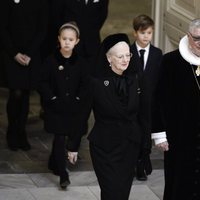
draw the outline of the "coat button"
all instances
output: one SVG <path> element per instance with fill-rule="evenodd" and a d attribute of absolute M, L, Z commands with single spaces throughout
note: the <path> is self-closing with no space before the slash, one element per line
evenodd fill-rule
<path fill-rule="evenodd" d="M 64 94 L 67 96 L 69 96 L 69 93 Z"/>

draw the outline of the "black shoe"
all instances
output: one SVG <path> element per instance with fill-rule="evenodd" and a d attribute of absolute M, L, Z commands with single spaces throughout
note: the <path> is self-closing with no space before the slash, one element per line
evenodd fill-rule
<path fill-rule="evenodd" d="M 143 171 L 144 172 L 139 171 L 141 172 L 137 172 L 136 176 L 137 180 L 142 181 L 146 181 L 147 180 L 147 176 L 145 172 Z"/>
<path fill-rule="evenodd" d="M 67 187 L 70 183 L 69 177 L 64 177 L 66 178 L 60 177 L 60 185 L 61 189 L 66 189 Z"/>

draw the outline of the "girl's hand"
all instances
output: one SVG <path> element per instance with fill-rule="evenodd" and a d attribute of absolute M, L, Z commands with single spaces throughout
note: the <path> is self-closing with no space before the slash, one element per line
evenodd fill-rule
<path fill-rule="evenodd" d="M 78 152 L 72 152 L 68 151 L 68 159 L 71 164 L 75 164 L 77 160 L 78 154 Z"/>

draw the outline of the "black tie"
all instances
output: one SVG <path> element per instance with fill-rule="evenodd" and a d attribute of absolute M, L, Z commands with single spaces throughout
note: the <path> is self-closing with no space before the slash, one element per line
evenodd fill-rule
<path fill-rule="evenodd" d="M 140 54 L 140 58 L 143 69 L 144 71 L 144 57 L 145 49 L 141 49 L 140 51 L 139 49 Z"/>

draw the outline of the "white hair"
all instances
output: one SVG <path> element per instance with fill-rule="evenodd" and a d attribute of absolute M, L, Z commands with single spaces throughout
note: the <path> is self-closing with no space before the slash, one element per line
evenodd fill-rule
<path fill-rule="evenodd" d="M 110 48 L 106 54 L 107 56 L 110 55 L 111 55 L 116 52 L 115 48 L 118 46 L 122 44 L 127 44 L 125 45 L 130 46 L 126 43 L 128 42 L 122 41 L 119 42 L 115 44 L 115 45 Z"/>
<path fill-rule="evenodd" d="M 200 27 L 200 18 L 198 18 L 193 20 L 192 20 L 189 25 L 189 32 L 191 32 L 195 29 L 199 29 Z"/>

